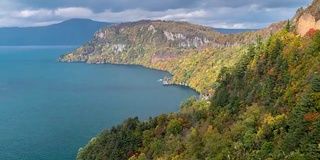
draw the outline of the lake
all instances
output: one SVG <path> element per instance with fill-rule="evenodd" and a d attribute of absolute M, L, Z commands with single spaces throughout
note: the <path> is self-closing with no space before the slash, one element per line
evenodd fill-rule
<path fill-rule="evenodd" d="M 27 47 L 0 47 L 0 159 L 11 160 L 70 160 L 75 159 L 78 149 L 83 146 L 93 137 L 102 131 L 120 123 L 128 117 L 139 116 L 140 120 L 146 120 L 150 116 L 154 116 L 164 113 L 179 111 L 179 104 L 184 100 L 194 95 L 199 96 L 196 92 L 186 87 L 174 86 L 164 86 L 157 80 L 170 75 L 166 72 L 157 71 L 138 66 L 103 64 L 105 65 L 90 65 L 83 63 L 57 63 L 58 56 L 73 50 L 76 46 L 31 46 Z"/>

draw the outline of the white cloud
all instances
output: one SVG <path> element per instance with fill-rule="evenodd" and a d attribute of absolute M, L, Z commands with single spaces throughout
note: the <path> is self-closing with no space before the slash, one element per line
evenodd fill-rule
<path fill-rule="evenodd" d="M 67 8 L 59 8 L 55 10 L 54 11 L 54 15 L 56 16 L 60 16 L 66 18 L 89 18 L 93 16 L 94 15 L 92 11 L 91 10 L 87 8 L 77 7 L 69 7 Z"/>
<path fill-rule="evenodd" d="M 164 14 L 164 15 L 160 17 L 155 17 L 156 19 L 165 20 L 170 20 L 187 19 L 199 18 L 203 18 L 207 17 L 207 12 L 201 9 L 201 10 L 188 11 L 181 9 L 177 9 L 179 10 L 170 10 L 162 13 Z"/>
<path fill-rule="evenodd" d="M 68 7 L 68 8 L 46 9 L 47 8 L 37 9 L 27 9 L 15 11 L 15 10 L 9 11 L 11 10 L 1 10 L 0 13 L 0 27 L 5 27 L 18 26 L 22 27 L 33 26 L 43 26 L 53 24 L 65 20 L 73 18 L 93 18 L 97 16 L 90 9 L 78 7 Z"/>
<path fill-rule="evenodd" d="M 40 9 L 36 10 L 23 10 L 18 12 L 14 12 L 13 15 L 13 17 L 22 18 L 26 18 L 39 17 L 37 18 L 42 17 L 47 18 L 45 17 L 53 16 L 53 12 L 51 10 L 45 9 Z"/>

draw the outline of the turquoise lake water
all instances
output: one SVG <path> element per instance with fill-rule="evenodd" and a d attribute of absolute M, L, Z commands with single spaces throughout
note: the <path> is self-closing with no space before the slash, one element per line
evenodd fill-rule
<path fill-rule="evenodd" d="M 83 146 L 93 137 L 105 129 L 122 122 L 126 118 L 138 115 L 141 120 L 164 113 L 178 111 L 180 103 L 187 98 L 198 93 L 188 88 L 176 86 L 163 86 L 157 80 L 169 75 L 169 73 L 147 69 L 139 66 L 109 65 L 89 65 L 82 63 L 60 63 L 56 61 L 60 55 L 76 48 L 74 47 L 50 47 L 0 47 L 0 159 L 7 160 L 70 160 L 75 159 L 78 149 Z"/>

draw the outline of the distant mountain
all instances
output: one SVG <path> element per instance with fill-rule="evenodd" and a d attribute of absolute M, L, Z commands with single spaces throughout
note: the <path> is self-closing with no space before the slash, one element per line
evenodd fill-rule
<path fill-rule="evenodd" d="M 11 46 L 34 45 L 81 45 L 91 39 L 96 31 L 101 28 L 107 26 L 109 26 L 113 23 L 101 22 L 94 21 L 87 19 L 71 19 L 60 23 L 47 26 L 35 27 L 12 27 L 0 28 L 0 46 Z"/>
<path fill-rule="evenodd" d="M 218 28 L 214 28 L 212 29 L 223 34 L 236 34 L 246 32 L 253 31 L 257 31 L 260 29 L 232 29 Z"/>

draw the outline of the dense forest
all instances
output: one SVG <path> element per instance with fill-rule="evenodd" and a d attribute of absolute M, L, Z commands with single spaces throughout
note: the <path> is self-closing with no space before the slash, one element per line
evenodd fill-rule
<path fill-rule="evenodd" d="M 219 56 L 219 52 L 228 52 L 228 50 L 219 51 L 213 50 L 204 50 L 201 54 L 191 53 L 187 58 L 156 63 L 155 67 L 164 67 L 173 66 L 175 75 L 182 74 L 181 78 L 189 76 L 189 79 L 182 79 L 178 81 L 186 81 L 207 93 L 212 93 L 210 100 L 200 100 L 192 97 L 181 103 L 179 112 L 150 117 L 148 121 L 140 121 L 137 117 L 129 118 L 119 125 L 106 130 L 90 141 L 85 147 L 80 149 L 77 158 L 78 160 L 101 159 L 129 159 L 133 160 L 154 159 L 276 159 L 320 159 L 320 52 L 320 30 L 310 29 L 304 37 L 297 34 L 289 22 L 284 28 L 273 34 L 266 41 L 257 36 L 255 42 L 248 44 L 244 47 L 234 48 L 238 54 L 229 54 L 234 56 L 230 65 L 222 65 L 211 70 L 210 66 L 196 64 L 205 62 L 214 64 L 223 62 L 215 61 L 213 56 Z M 194 75 L 197 70 L 203 70 L 202 74 L 194 77 L 199 79 L 192 79 L 190 75 Z M 203 80 L 209 83 L 198 82 Z M 185 69 L 191 65 L 191 69 Z"/>

